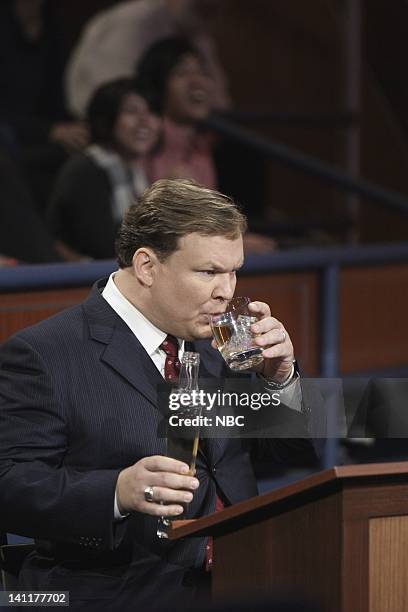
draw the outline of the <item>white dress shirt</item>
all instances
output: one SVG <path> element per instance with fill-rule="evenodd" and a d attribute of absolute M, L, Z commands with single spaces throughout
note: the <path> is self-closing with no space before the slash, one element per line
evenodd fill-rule
<path fill-rule="evenodd" d="M 107 301 L 112 308 L 131 330 L 144 348 L 163 377 L 165 368 L 166 354 L 160 347 L 167 334 L 154 325 L 134 306 L 127 300 L 117 287 L 114 281 L 114 277 L 115 273 L 112 273 L 102 293 L 103 298 Z M 115 492 L 114 507 L 114 518 L 118 520 L 127 516 L 120 513 L 117 503 L 117 497 Z M 179 347 L 178 355 L 180 362 L 184 351 L 184 340 L 178 339 Z"/>
<path fill-rule="evenodd" d="M 127 325 L 137 338 L 150 357 L 161 374 L 164 378 L 164 373 L 166 354 L 160 347 L 168 334 L 159 329 L 154 325 L 134 306 L 126 299 L 116 286 L 113 273 L 110 277 L 102 293 L 103 297 Z M 179 347 L 178 355 L 180 362 L 184 352 L 184 340 L 178 339 Z"/>

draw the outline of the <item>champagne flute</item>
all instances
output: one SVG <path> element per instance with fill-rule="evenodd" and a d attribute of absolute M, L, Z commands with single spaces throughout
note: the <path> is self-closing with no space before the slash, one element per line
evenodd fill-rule
<path fill-rule="evenodd" d="M 202 407 L 198 402 L 198 374 L 200 359 L 200 354 L 192 352 L 185 352 L 182 359 L 178 386 L 175 393 L 184 397 L 183 404 L 179 403 L 180 406 L 177 411 L 178 418 L 193 418 L 198 417 L 198 423 L 200 419 Z M 189 466 L 189 470 L 188 475 L 194 475 L 199 444 L 199 426 L 195 426 L 186 428 L 176 427 L 172 427 L 168 422 L 166 436 L 166 455 L 184 462 Z M 167 539 L 169 528 L 174 517 L 165 517 L 163 516 L 158 519 L 157 532 L 157 536 L 161 539 Z M 190 396 L 190 401 L 185 400 Z"/>

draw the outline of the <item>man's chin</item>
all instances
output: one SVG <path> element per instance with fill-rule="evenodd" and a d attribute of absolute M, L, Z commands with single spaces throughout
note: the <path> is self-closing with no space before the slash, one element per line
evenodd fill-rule
<path fill-rule="evenodd" d="M 196 326 L 194 330 L 194 339 L 198 340 L 201 339 L 205 339 L 212 338 L 212 334 L 211 329 L 209 324 L 203 324 L 201 323 Z"/>

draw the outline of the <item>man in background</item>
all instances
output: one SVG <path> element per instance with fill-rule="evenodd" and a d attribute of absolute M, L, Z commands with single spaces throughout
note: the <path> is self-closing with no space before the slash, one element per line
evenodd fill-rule
<path fill-rule="evenodd" d="M 66 73 L 66 87 L 68 106 L 71 112 L 79 118 L 84 116 L 86 106 L 94 90 L 101 84 L 116 78 L 133 75 L 140 57 L 151 44 L 160 39 L 172 36 L 188 36 L 203 55 L 208 73 L 212 79 L 212 108 L 223 109 L 229 105 L 226 77 L 219 62 L 213 40 L 205 29 L 205 21 L 216 10 L 217 0 L 129 0 L 95 15 L 86 26 L 77 46 L 73 51 Z"/>

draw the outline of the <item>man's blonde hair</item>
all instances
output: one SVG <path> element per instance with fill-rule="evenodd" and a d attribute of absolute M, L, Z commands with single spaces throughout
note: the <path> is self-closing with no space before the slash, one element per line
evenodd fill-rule
<path fill-rule="evenodd" d="M 150 247 L 162 261 L 179 248 L 179 238 L 194 232 L 204 236 L 223 236 L 229 239 L 235 239 L 245 233 L 247 227 L 246 218 L 231 198 L 216 191 L 202 186 L 191 180 L 183 179 L 162 179 L 157 181 L 144 191 L 138 202 L 127 211 L 121 226 L 116 243 L 117 260 L 121 268 L 131 266 L 135 251 L 142 247 Z"/>

